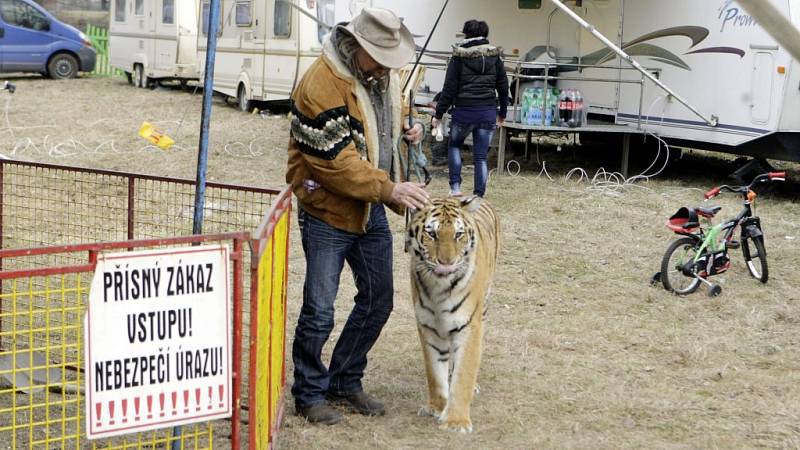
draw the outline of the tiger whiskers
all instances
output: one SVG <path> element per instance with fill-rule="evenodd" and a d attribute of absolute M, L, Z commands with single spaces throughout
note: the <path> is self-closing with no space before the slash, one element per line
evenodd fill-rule
<path fill-rule="evenodd" d="M 444 265 L 428 261 L 423 262 L 425 263 L 424 269 L 428 275 L 432 275 L 438 278 L 444 278 L 463 274 L 468 267 L 468 260 L 462 260 L 457 263 L 450 265 Z"/>

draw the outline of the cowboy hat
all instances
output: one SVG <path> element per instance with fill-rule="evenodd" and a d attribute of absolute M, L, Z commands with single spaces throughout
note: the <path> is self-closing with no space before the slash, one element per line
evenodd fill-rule
<path fill-rule="evenodd" d="M 349 23 L 337 26 L 337 28 L 353 36 L 361 47 L 378 63 L 387 68 L 398 69 L 407 65 L 415 53 L 416 47 L 413 37 L 409 30 L 395 14 L 387 9 L 377 8 L 364 8 L 361 13 Z"/>

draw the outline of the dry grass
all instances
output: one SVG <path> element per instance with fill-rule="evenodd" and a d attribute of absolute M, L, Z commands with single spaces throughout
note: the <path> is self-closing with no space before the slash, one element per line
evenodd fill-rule
<path fill-rule="evenodd" d="M 505 242 L 489 312 L 483 364 L 478 381 L 483 390 L 473 403 L 474 434 L 461 435 L 438 431 L 431 418 L 416 416 L 424 401 L 425 382 L 409 294 L 406 256 L 401 249 L 402 218 L 391 218 L 395 236 L 396 310 L 370 357 L 365 388 L 387 401 L 388 415 L 377 419 L 348 415 L 342 424 L 332 427 L 312 426 L 288 413 L 280 434 L 278 449 L 441 448 L 800 448 L 800 312 L 798 287 L 800 283 L 800 211 L 797 207 L 797 184 L 760 196 L 757 211 L 764 223 L 771 275 L 767 286 L 750 279 L 738 253 L 734 253 L 732 270 L 716 279 L 724 286 L 721 297 L 707 298 L 704 289 L 689 297 L 677 297 L 648 284 L 672 236 L 662 224 L 679 206 L 698 203 L 704 190 L 722 181 L 730 169 L 725 159 L 689 154 L 660 178 L 628 188 L 615 197 L 562 177 L 577 164 L 593 174 L 604 157 L 585 150 L 541 153 L 554 180 L 536 176 L 539 167 L 528 166 L 519 177 L 492 177 L 488 197 L 501 214 Z M 49 128 L 15 128 L 13 137 L 0 121 L 0 154 L 33 160 L 194 177 L 200 99 L 182 91 L 138 91 L 117 80 L 77 80 L 65 83 L 23 78 L 10 106 L 10 125 Z M 277 187 L 282 184 L 288 131 L 285 120 L 244 115 L 217 102 L 214 110 L 209 176 L 222 181 Z M 144 119 L 161 125 L 184 147 L 168 152 L 145 147 L 135 132 Z M 304 269 L 301 247 L 293 245 L 290 263 L 290 337 L 299 307 Z M 354 291 L 349 273 L 342 277 L 336 337 L 348 311 Z M 721 197 L 722 216 L 732 215 L 740 207 L 733 196 Z M 446 175 L 437 174 L 430 190 L 439 196 L 447 191 Z M 776 163 L 798 179 L 798 165 Z M 173 131 L 185 110 L 187 118 L 178 132 Z M 291 398 L 286 398 L 286 413 L 292 412 Z M 293 243 L 300 242 L 293 226 Z M 64 145 L 72 138 L 81 144 Z"/>

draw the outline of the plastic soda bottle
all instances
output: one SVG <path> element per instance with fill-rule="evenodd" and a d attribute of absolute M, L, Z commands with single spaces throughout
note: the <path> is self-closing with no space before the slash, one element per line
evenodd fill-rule
<path fill-rule="evenodd" d="M 576 126 L 580 127 L 584 125 L 584 112 L 585 114 L 584 105 L 584 100 L 580 91 L 576 89 L 576 96 L 574 112 L 575 118 Z"/>
<path fill-rule="evenodd" d="M 568 109 L 568 90 L 562 89 L 559 96 L 558 104 L 559 122 L 559 126 L 566 126 L 568 119 L 567 115 Z"/>
<path fill-rule="evenodd" d="M 577 119 L 576 111 L 577 101 L 577 93 L 575 89 L 570 89 L 568 96 L 568 114 L 567 125 L 570 127 L 574 127 L 578 126 Z"/>

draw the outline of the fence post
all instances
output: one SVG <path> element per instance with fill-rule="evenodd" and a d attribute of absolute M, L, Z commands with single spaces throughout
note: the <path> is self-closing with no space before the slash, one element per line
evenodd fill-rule
<path fill-rule="evenodd" d="M 233 251 L 234 259 L 234 279 L 236 280 L 233 285 L 234 330 L 233 343 L 233 377 L 232 381 L 233 385 L 233 401 L 231 437 L 231 448 L 235 450 L 240 450 L 240 428 L 241 394 L 242 372 L 242 356 L 243 346 L 242 340 L 243 334 L 242 330 L 243 324 L 243 262 L 244 256 L 242 240 L 238 238 L 234 240 L 234 247 Z"/>
<path fill-rule="evenodd" d="M 5 164 L 0 160 L 0 250 L 3 249 L 3 215 L 4 193 L 4 172 Z M 3 298 L 0 296 L 0 332 L 2 332 L 3 302 Z M 3 290 L 3 283 L 4 282 L 0 281 L 0 294 L 2 294 Z M 2 271 L 2 262 L 3 264 L 2 258 L 0 258 L 0 271 Z M 0 350 L 2 350 L 2 338 L 0 338 Z"/>
<path fill-rule="evenodd" d="M 259 272 L 258 270 L 263 241 L 260 235 L 256 235 L 250 242 L 251 250 L 250 275 L 250 338 L 248 342 L 249 361 L 248 374 L 248 448 L 253 449 L 257 448 L 256 432 L 257 428 L 256 424 L 257 418 L 256 413 L 260 403 L 256 400 L 257 370 L 257 339 L 259 331 L 258 313 Z"/>

